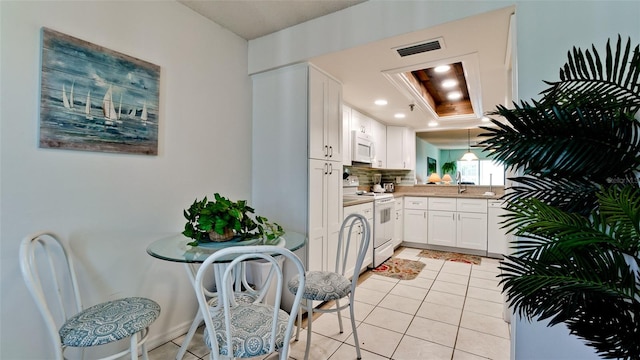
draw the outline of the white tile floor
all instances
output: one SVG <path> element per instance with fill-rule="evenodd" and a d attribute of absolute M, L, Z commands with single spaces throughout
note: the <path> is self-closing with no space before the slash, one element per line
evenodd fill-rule
<path fill-rule="evenodd" d="M 503 319 L 503 299 L 498 287 L 498 260 L 483 258 L 481 265 L 475 265 L 418 257 L 419 249 L 403 248 L 393 256 L 422 261 L 427 264 L 416 279 L 403 281 L 381 276 L 368 272 L 361 275 L 361 282 L 356 293 L 356 320 L 363 359 L 383 359 L 406 360 L 439 359 L 468 360 L 479 359 L 510 359 L 510 327 Z M 339 334 L 336 314 L 323 314 L 314 320 L 310 360 L 332 360 L 355 359 L 356 353 L 348 320 L 343 334 Z M 151 360 L 173 360 L 182 341 L 181 337 L 148 352 Z M 185 360 L 208 359 L 209 350 L 203 343 L 201 330 L 189 346 Z M 289 354 L 291 359 L 303 359 L 306 342 L 306 333 L 302 330 L 299 341 L 293 342 Z M 266 358 L 277 359 L 277 354 Z M 349 311 L 343 311 L 346 317 Z"/>

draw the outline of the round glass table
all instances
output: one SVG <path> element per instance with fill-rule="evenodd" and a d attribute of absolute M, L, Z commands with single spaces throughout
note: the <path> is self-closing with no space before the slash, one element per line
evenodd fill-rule
<path fill-rule="evenodd" d="M 147 253 L 156 258 L 167 261 L 183 263 L 190 281 L 194 284 L 198 264 L 202 263 L 207 257 L 221 249 L 233 246 L 264 245 L 261 240 L 252 240 L 236 241 L 234 240 L 223 242 L 208 243 L 197 246 L 187 245 L 194 240 L 189 238 L 181 234 L 176 234 L 159 239 L 151 243 L 147 248 Z M 304 234 L 291 231 L 286 231 L 284 235 L 274 242 L 273 246 L 280 246 L 292 251 L 298 250 L 304 246 L 306 242 L 306 237 Z M 198 310 L 189 330 L 186 335 L 176 356 L 177 360 L 182 359 L 198 327 L 204 321 L 200 312 Z M 223 258 L 217 261 L 214 265 L 216 282 L 218 282 L 218 277 L 224 270 L 225 263 L 232 261 L 234 257 L 229 255 L 229 258 Z"/>
<path fill-rule="evenodd" d="M 177 234 L 156 240 L 147 247 L 147 253 L 152 256 L 164 260 L 185 263 L 201 263 L 209 256 L 220 249 L 233 246 L 262 245 L 261 240 L 255 239 L 240 241 L 213 242 L 197 246 L 186 245 L 194 240 L 189 238 L 181 234 Z M 297 250 L 305 244 L 306 236 L 296 232 L 288 231 L 273 245 L 284 247 L 291 251 Z M 231 261 L 232 257 L 226 260 Z"/>

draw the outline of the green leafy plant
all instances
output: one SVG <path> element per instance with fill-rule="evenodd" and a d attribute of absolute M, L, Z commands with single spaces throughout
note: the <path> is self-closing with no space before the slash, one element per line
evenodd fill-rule
<path fill-rule="evenodd" d="M 255 215 L 255 210 L 247 204 L 246 200 L 232 201 L 216 192 L 214 201 L 209 201 L 206 196 L 201 200 L 196 199 L 190 207 L 182 212 L 187 220 L 182 234 L 195 240 L 188 245 L 196 246 L 200 243 L 210 242 L 210 232 L 222 235 L 229 232 L 234 236 L 244 239 L 263 237 L 266 242 L 272 242 L 284 234 L 283 228 L 278 224 L 269 222 L 267 218 Z"/>
<path fill-rule="evenodd" d="M 640 46 L 632 47 L 629 39 L 625 46 L 619 36 L 614 49 L 608 41 L 605 56 L 602 60 L 595 47 L 585 51 L 574 48 L 568 55 L 568 62 L 560 69 L 560 81 L 549 82 L 541 100 L 514 104 L 513 110 L 500 105 L 492 115 L 500 115 L 505 121 L 492 120 L 495 128 L 484 127 L 488 138 L 480 143 L 493 158 L 523 175 L 511 179 L 516 185 L 510 188 L 505 198 L 508 211 L 504 225 L 519 238 L 513 244 L 515 251 L 501 263 L 501 282 L 510 304 L 517 314 L 529 320 L 548 319 L 550 327 L 563 322 L 573 334 L 583 339 L 604 358 L 640 359 L 640 224 L 640 186 L 636 175 L 640 172 L 640 122 L 637 117 L 640 106 Z"/>
<path fill-rule="evenodd" d="M 450 161 L 442 164 L 441 168 L 442 172 L 443 175 L 449 173 L 447 174 L 454 175 L 456 172 L 457 166 L 456 161 Z"/>

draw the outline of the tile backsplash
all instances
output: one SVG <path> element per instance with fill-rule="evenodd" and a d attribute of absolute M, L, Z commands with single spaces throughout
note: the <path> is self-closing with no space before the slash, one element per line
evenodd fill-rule
<path fill-rule="evenodd" d="M 344 166 L 344 171 L 348 172 L 351 175 L 358 176 L 360 186 L 372 186 L 373 182 L 372 178 L 373 174 L 382 174 L 382 183 L 393 183 L 396 185 L 405 185 L 410 186 L 415 184 L 415 173 L 411 170 L 399 170 L 379 169 L 354 166 Z M 401 179 L 400 183 L 396 182 L 396 177 Z"/>

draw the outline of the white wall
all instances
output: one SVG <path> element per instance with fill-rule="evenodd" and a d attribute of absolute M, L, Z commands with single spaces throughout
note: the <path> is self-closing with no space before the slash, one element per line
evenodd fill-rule
<path fill-rule="evenodd" d="M 545 87 L 541 80 L 557 80 L 559 68 L 565 61 L 567 51 L 574 45 L 587 47 L 594 43 L 599 46 L 619 33 L 625 37 L 631 36 L 634 44 L 640 43 L 640 1 L 514 1 L 510 2 L 492 1 L 423 1 L 368 1 L 338 12 L 249 42 L 249 71 L 253 73 L 322 55 L 404 33 L 413 31 L 503 7 L 516 4 L 517 26 L 518 91 L 521 99 L 537 98 L 539 91 Z M 585 346 L 562 327 L 546 328 L 544 324 L 516 321 L 516 350 L 512 356 L 517 359 L 574 359 L 595 358 L 593 351 Z"/>
<path fill-rule="evenodd" d="M 14 1 L 0 1 L 0 160 L 0 242 L 1 268 L 0 359 L 48 359 L 50 349 L 41 326 L 42 322 L 22 281 L 18 263 L 19 241 L 28 233 L 42 229 L 50 229 L 67 238 L 75 254 L 87 305 L 121 296 L 148 296 L 162 305 L 161 316 L 151 329 L 151 347 L 185 332 L 196 310 L 196 301 L 182 265 L 155 259 L 146 254 L 146 246 L 159 237 L 180 232 L 184 225 L 182 212 L 195 198 L 219 192 L 236 199 L 251 199 L 251 86 L 247 71 L 247 42 L 174 1 Z M 42 25 L 161 66 L 159 156 L 126 155 L 38 148 L 38 129 L 40 30 Z"/>

